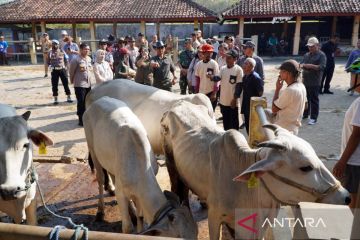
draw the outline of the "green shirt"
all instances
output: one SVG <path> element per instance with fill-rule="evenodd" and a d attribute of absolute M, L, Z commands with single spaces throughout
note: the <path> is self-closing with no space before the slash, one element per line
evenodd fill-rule
<path fill-rule="evenodd" d="M 160 67 L 152 69 L 153 73 L 154 83 L 153 81 L 153 86 L 160 89 L 171 91 L 172 84 L 171 79 L 171 72 L 175 72 L 175 67 L 170 57 L 166 56 L 165 55 L 163 59 L 158 56 L 156 56 L 151 58 L 151 62 L 157 62 L 160 66 Z"/>
<path fill-rule="evenodd" d="M 187 69 L 189 68 L 191 62 L 194 57 L 194 51 L 192 50 L 183 50 L 179 55 L 179 62 L 182 67 L 182 68 Z"/>

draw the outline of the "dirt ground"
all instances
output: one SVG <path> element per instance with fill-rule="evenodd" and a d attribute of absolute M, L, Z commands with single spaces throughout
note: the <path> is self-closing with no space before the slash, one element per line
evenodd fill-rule
<path fill-rule="evenodd" d="M 120 217 L 115 209 L 116 201 L 111 197 L 107 197 L 106 214 L 105 223 L 94 222 L 96 212 L 97 194 L 97 185 L 87 166 L 83 161 L 87 154 L 87 148 L 83 128 L 77 126 L 76 103 L 67 104 L 63 88 L 59 85 L 59 97 L 60 103 L 57 107 L 52 104 L 51 82 L 49 77 L 44 79 L 43 65 L 21 65 L 15 66 L 0 67 L 0 102 L 14 106 L 20 115 L 29 109 L 32 113 L 29 121 L 29 125 L 44 132 L 54 140 L 54 146 L 49 148 L 46 156 L 40 156 L 36 148 L 34 150 L 34 158 L 43 163 L 37 163 L 37 170 L 40 177 L 40 181 L 48 203 L 52 209 L 63 215 L 70 216 L 78 223 L 83 223 L 92 230 L 120 232 Z M 298 135 L 310 142 L 319 156 L 330 165 L 339 157 L 342 125 L 345 111 L 358 95 L 350 97 L 346 92 L 349 82 L 349 75 L 344 72 L 345 59 L 338 59 L 335 72 L 331 85 L 334 95 L 320 95 L 320 116 L 316 125 L 310 126 L 304 121 Z M 270 59 L 264 59 L 266 77 L 265 94 L 270 104 L 274 92 L 278 71 L 275 67 L 280 65 L 281 59 Z M 192 201 L 192 208 L 199 225 L 199 239 L 208 239 L 206 211 L 202 210 L 196 201 Z M 39 208 L 39 223 L 43 226 L 52 226 L 65 223 L 61 220 L 56 219 L 45 213 L 43 208 Z M 157 178 L 162 189 L 169 189 L 169 183 L 166 168 L 161 168 Z M 215 114 L 220 117 L 218 108 Z M 179 92 L 177 84 L 175 91 Z M 58 162 L 64 162 L 72 164 L 63 164 Z"/>

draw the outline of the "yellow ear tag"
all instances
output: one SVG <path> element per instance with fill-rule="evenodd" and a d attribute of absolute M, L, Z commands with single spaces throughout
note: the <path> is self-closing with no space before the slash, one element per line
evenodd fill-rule
<path fill-rule="evenodd" d="M 251 176 L 247 182 L 247 187 L 250 188 L 254 188 L 258 187 L 259 183 L 258 179 L 255 174 L 255 173 L 254 171 L 251 175 Z"/>
<path fill-rule="evenodd" d="M 41 142 L 39 148 L 39 155 L 43 155 L 48 153 L 47 152 L 46 146 L 44 142 Z"/>

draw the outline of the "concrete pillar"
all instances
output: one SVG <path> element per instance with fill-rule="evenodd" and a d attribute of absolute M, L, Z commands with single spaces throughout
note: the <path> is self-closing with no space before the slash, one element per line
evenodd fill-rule
<path fill-rule="evenodd" d="M 336 32 L 337 28 L 337 20 L 338 20 L 337 16 L 334 16 L 333 18 L 332 25 L 331 36 L 334 36 Z"/>
<path fill-rule="evenodd" d="M 117 38 L 117 23 L 115 23 L 117 22 L 113 23 L 112 29 L 112 33 L 116 40 Z"/>
<path fill-rule="evenodd" d="M 197 30 L 199 30 L 199 23 L 198 19 L 194 19 L 194 31 Z"/>
<path fill-rule="evenodd" d="M 146 22 L 145 21 L 141 21 L 140 26 L 140 32 L 146 36 Z"/>
<path fill-rule="evenodd" d="M 32 38 L 36 40 L 37 40 L 36 25 L 36 23 L 34 22 L 32 22 Z"/>
<path fill-rule="evenodd" d="M 284 37 L 282 38 L 287 39 L 288 31 L 288 21 L 285 21 L 283 25 L 283 32 L 281 37 Z"/>
<path fill-rule="evenodd" d="M 178 53 L 179 55 L 178 46 L 178 37 L 174 37 L 173 40 L 173 62 L 176 63 L 178 62 Z"/>
<path fill-rule="evenodd" d="M 96 43 L 96 32 L 95 25 L 94 21 L 90 21 L 90 30 L 91 40 L 90 38 L 91 42 L 91 50 L 93 53 L 96 49 L 97 44 Z"/>
<path fill-rule="evenodd" d="M 242 40 L 244 37 L 244 17 L 240 17 L 240 19 L 238 21 L 238 34 L 240 39 L 240 43 L 243 43 L 243 40 Z"/>
<path fill-rule="evenodd" d="M 254 52 L 256 56 L 258 53 L 258 35 L 252 35 L 251 37 L 251 41 L 255 43 L 255 45 Z"/>
<path fill-rule="evenodd" d="M 161 40 L 160 31 L 160 22 L 157 22 L 156 25 L 156 33 L 158 37 L 159 42 Z"/>
<path fill-rule="evenodd" d="M 355 17 L 354 15 L 354 20 L 352 36 L 352 40 L 351 42 L 353 47 L 356 47 L 358 39 L 359 39 L 359 31 L 360 19 L 360 15 L 356 15 Z"/>
<path fill-rule="evenodd" d="M 45 21 L 41 21 L 41 31 L 42 33 L 46 32 L 46 25 Z"/>
<path fill-rule="evenodd" d="M 37 64 L 37 61 L 36 50 L 34 38 L 29 38 L 29 51 L 31 59 L 31 64 Z"/>
<path fill-rule="evenodd" d="M 293 46 L 293 50 L 292 54 L 294 55 L 298 55 L 299 53 L 300 37 L 301 21 L 301 16 L 297 16 L 296 19 L 296 24 L 294 36 L 294 42 L 293 40 L 294 45 Z"/>
<path fill-rule="evenodd" d="M 72 23 L 72 37 L 75 41 L 77 38 L 77 27 L 76 23 Z"/>

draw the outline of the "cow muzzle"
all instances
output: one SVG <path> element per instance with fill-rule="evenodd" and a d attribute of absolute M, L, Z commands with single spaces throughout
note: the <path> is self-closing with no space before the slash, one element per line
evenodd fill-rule
<path fill-rule="evenodd" d="M 27 193 L 23 191 L 20 190 L 26 186 L 18 186 L 8 185 L 2 184 L 4 185 L 0 185 L 0 195 L 2 199 L 6 201 L 18 199 L 22 197 Z"/>

